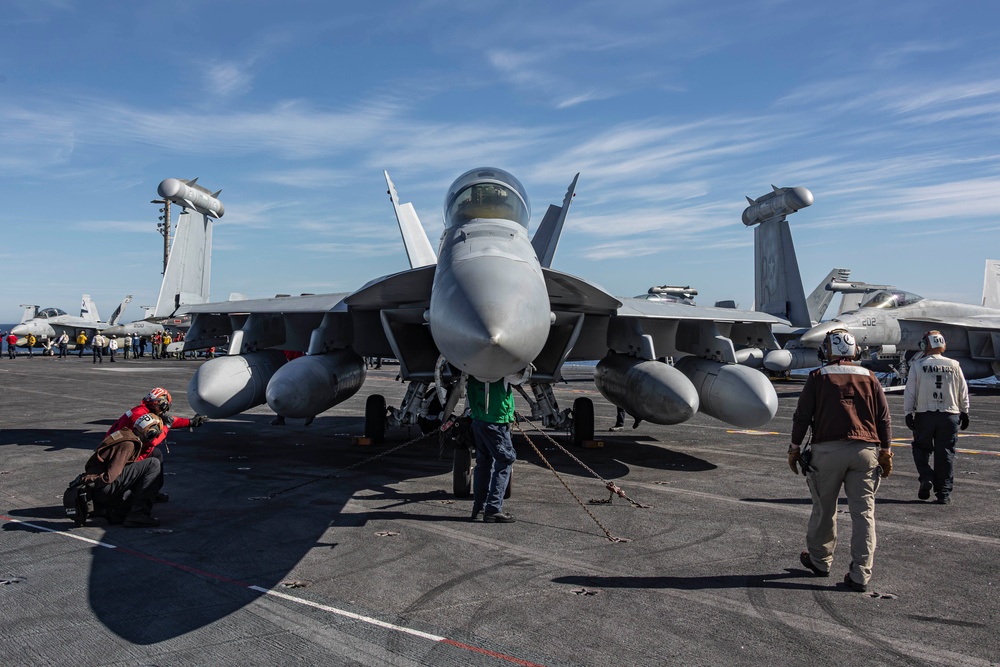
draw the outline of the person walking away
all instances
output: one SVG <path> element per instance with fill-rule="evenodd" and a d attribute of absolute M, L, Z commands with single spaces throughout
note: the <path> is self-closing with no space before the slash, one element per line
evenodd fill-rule
<path fill-rule="evenodd" d="M 15 359 L 17 356 L 17 336 L 12 333 L 8 333 L 7 338 L 6 336 L 8 359 Z"/>
<path fill-rule="evenodd" d="M 97 364 L 98 362 L 103 363 L 103 348 L 105 344 L 104 337 L 101 333 L 96 332 L 91 342 L 93 363 Z"/>
<path fill-rule="evenodd" d="M 78 334 L 76 338 L 76 343 L 78 351 L 78 358 L 82 358 L 88 339 L 85 332 L 81 330 Z"/>
<path fill-rule="evenodd" d="M 800 395 L 794 415 L 788 459 L 792 471 L 797 473 L 799 465 L 806 476 L 812 499 L 812 510 L 806 534 L 807 551 L 800 553 L 800 562 L 817 576 L 829 576 L 837 539 L 836 514 L 841 487 L 847 496 L 852 525 L 850 548 L 852 560 L 843 583 L 852 591 L 865 592 L 871 577 L 876 540 L 874 517 L 875 497 L 880 477 L 888 477 L 892 469 L 891 434 L 891 418 L 882 386 L 873 372 L 851 363 L 860 355 L 854 336 L 844 328 L 828 332 L 820 352 L 825 365 L 810 373 Z M 801 444 L 810 428 L 812 429 L 811 456 L 803 456 Z"/>
<path fill-rule="evenodd" d="M 925 356 L 911 363 L 904 391 L 904 409 L 906 424 L 913 433 L 912 454 L 919 477 L 918 499 L 928 500 L 933 489 L 938 504 L 950 504 L 953 487 L 955 450 L 959 430 L 966 430 L 969 425 L 969 397 L 968 386 L 960 365 L 956 360 L 942 356 L 946 349 L 946 341 L 940 330 L 927 331 L 918 345 Z M 932 454 L 934 465 L 930 464 Z"/>
<path fill-rule="evenodd" d="M 514 404 L 512 384 L 523 384 L 530 376 L 530 370 L 487 383 L 470 375 L 467 381 L 467 396 L 472 419 L 472 426 L 476 449 L 476 463 L 473 479 L 474 502 L 471 518 L 476 520 L 480 512 L 483 512 L 483 521 L 489 523 L 511 523 L 515 521 L 514 516 L 503 511 L 504 497 L 516 456 L 511 437 L 510 423 L 514 421 Z"/>
<path fill-rule="evenodd" d="M 110 361 L 111 363 L 115 363 L 115 354 L 118 348 L 118 343 L 116 335 L 112 335 L 111 339 L 108 342 L 108 346 Z"/>
<path fill-rule="evenodd" d="M 68 350 L 69 336 L 64 330 L 57 340 L 58 347 L 59 351 L 59 359 L 62 360 L 67 357 Z"/>
<path fill-rule="evenodd" d="M 130 353 L 132 345 L 132 337 L 126 333 L 123 338 L 122 342 L 123 356 L 123 360 L 128 360 Z"/>

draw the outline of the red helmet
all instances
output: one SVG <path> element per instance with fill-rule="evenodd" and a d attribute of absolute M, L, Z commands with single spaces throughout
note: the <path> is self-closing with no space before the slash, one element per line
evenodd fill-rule
<path fill-rule="evenodd" d="M 172 401 L 170 394 L 166 389 L 158 387 L 152 390 L 142 399 L 142 403 L 152 412 L 158 414 L 162 414 L 169 411 Z"/>

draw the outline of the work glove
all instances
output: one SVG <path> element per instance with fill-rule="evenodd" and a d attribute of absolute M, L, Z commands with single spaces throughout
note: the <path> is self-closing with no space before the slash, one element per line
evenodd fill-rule
<path fill-rule="evenodd" d="M 968 413 L 963 412 L 959 414 L 960 430 L 965 431 L 968 427 L 970 422 Z"/>
<path fill-rule="evenodd" d="M 790 468 L 794 474 L 799 474 L 798 466 L 803 465 L 801 459 L 801 450 L 797 448 L 798 449 L 789 448 L 788 453 L 788 463 Z M 802 474 L 805 474 L 804 468 Z"/>
<path fill-rule="evenodd" d="M 191 419 L 191 427 L 199 427 L 210 420 L 204 415 L 196 415 Z"/>
<path fill-rule="evenodd" d="M 907 414 L 905 417 L 905 423 L 908 429 L 912 431 L 916 430 L 915 429 L 915 419 L 913 414 Z"/>
<path fill-rule="evenodd" d="M 878 463 L 881 468 L 881 477 L 886 478 L 889 476 L 892 470 L 892 462 L 893 454 L 891 449 L 880 449 L 878 456 Z"/>
<path fill-rule="evenodd" d="M 175 417 L 165 414 L 161 415 L 161 420 L 166 427 L 168 428 L 172 427 L 173 422 Z"/>

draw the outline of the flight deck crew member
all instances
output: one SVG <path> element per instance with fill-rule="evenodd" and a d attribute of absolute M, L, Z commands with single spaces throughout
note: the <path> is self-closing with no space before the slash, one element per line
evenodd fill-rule
<path fill-rule="evenodd" d="M 140 404 L 125 412 L 109 429 L 106 435 L 110 435 L 116 431 L 132 427 L 145 415 L 150 414 L 156 415 L 161 421 L 161 431 L 151 440 L 145 443 L 142 449 L 136 456 L 136 460 L 141 461 L 150 457 L 158 459 L 162 467 L 163 459 L 163 453 L 156 447 L 165 441 L 171 427 L 199 427 L 209 420 L 205 416 L 197 415 L 191 419 L 180 417 L 174 417 L 168 414 L 172 404 L 172 398 L 166 389 L 158 387 L 150 391 L 142 400 Z M 169 496 L 164 493 L 156 493 L 155 502 L 168 502 Z"/>
<path fill-rule="evenodd" d="M 64 330 L 57 340 L 59 351 L 59 359 L 65 359 L 67 355 L 69 338 L 68 334 Z"/>
<path fill-rule="evenodd" d="M 476 463 L 473 479 L 474 502 L 471 518 L 476 521 L 479 513 L 483 511 L 483 521 L 490 523 L 511 523 L 516 520 L 511 514 L 503 512 L 503 501 L 516 455 L 511 438 L 510 424 L 514 421 L 514 404 L 512 384 L 521 384 L 528 379 L 530 373 L 527 369 L 524 373 L 508 376 L 497 381 L 485 383 L 472 376 L 468 376 L 467 385 L 468 404 L 471 411 L 472 427 L 476 449 Z"/>
<path fill-rule="evenodd" d="M 17 356 L 17 337 L 14 333 L 9 333 L 6 338 L 7 345 L 8 359 L 15 359 Z"/>
<path fill-rule="evenodd" d="M 879 476 L 888 477 L 892 469 L 891 434 L 891 418 L 882 386 L 871 371 L 851 363 L 859 354 L 854 337 L 845 328 L 828 332 L 820 352 L 826 364 L 810 373 L 800 395 L 794 415 L 788 461 L 793 472 L 798 472 L 797 465 L 802 465 L 812 497 L 812 511 L 808 525 L 806 540 L 808 550 L 800 553 L 800 562 L 818 576 L 829 576 L 837 539 L 836 515 L 840 488 L 844 488 L 852 521 L 851 550 L 852 562 L 843 582 L 853 591 L 865 592 L 871 576 L 876 539 L 874 519 L 875 496 Z M 800 447 L 810 426 L 812 430 L 811 460 L 808 466 L 802 458 Z"/>
<path fill-rule="evenodd" d="M 137 457 L 146 445 L 161 433 L 162 423 L 158 416 L 146 413 L 133 425 L 107 435 L 87 462 L 84 475 L 80 479 L 80 484 L 93 485 L 95 505 L 101 508 L 110 522 L 117 522 L 117 518 L 123 518 L 123 525 L 127 527 L 150 527 L 159 525 L 160 521 L 152 516 L 152 504 L 164 481 L 159 459 L 149 458 L 140 461 Z"/>
<path fill-rule="evenodd" d="M 26 337 L 26 341 L 28 354 L 29 358 L 33 358 L 33 346 L 36 344 L 37 340 L 33 334 L 29 333 Z"/>
<path fill-rule="evenodd" d="M 93 363 L 95 364 L 99 362 L 103 364 L 103 347 L 106 345 L 105 338 L 101 333 L 97 332 L 93 337 L 91 342 Z"/>
<path fill-rule="evenodd" d="M 117 336 L 113 335 L 108 342 L 109 355 L 111 363 L 115 363 L 115 354 L 118 349 L 118 345 Z"/>
<path fill-rule="evenodd" d="M 122 344 L 123 354 L 123 360 L 128 360 L 131 351 L 132 339 L 130 335 L 126 334 L 123 338 Z"/>
<path fill-rule="evenodd" d="M 906 423 L 913 433 L 912 453 L 919 477 L 918 499 L 927 500 L 933 488 L 937 504 L 949 504 L 953 485 L 955 448 L 959 429 L 964 430 L 969 426 L 969 395 L 967 383 L 958 361 L 942 356 L 946 348 L 946 341 L 940 331 L 934 330 L 925 333 L 920 342 L 920 349 L 926 356 L 911 364 L 904 392 L 904 409 Z M 933 453 L 934 465 L 930 466 L 930 458 Z"/>
<path fill-rule="evenodd" d="M 88 339 L 84 331 L 80 331 L 76 337 L 76 341 L 77 349 L 79 350 L 78 354 L 78 358 L 82 358 Z"/>

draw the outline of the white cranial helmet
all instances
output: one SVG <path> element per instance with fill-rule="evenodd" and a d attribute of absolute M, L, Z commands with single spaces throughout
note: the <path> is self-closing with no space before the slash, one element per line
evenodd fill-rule
<path fill-rule="evenodd" d="M 836 329 L 829 332 L 826 337 L 823 344 L 824 357 L 828 361 L 833 361 L 839 359 L 855 359 L 859 357 L 859 350 L 855 338 L 850 332 L 845 329 Z"/>

